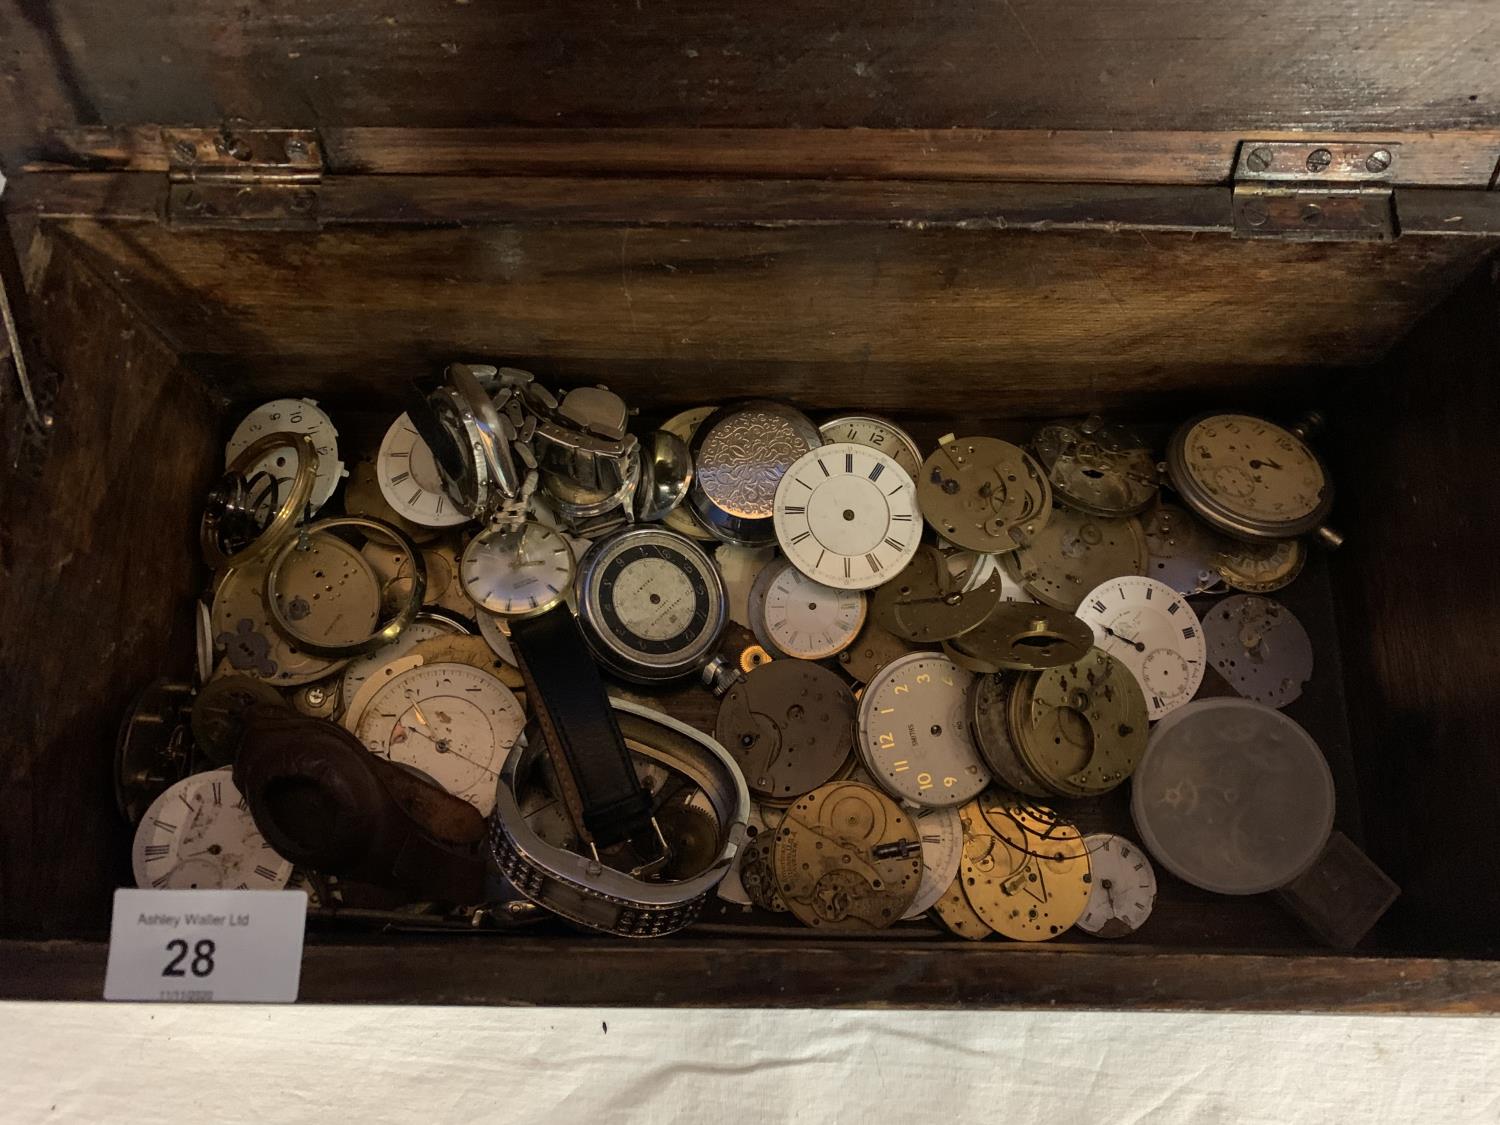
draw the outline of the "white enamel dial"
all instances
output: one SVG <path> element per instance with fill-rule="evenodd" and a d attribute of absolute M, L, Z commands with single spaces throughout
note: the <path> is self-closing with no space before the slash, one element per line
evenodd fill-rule
<path fill-rule="evenodd" d="M 1087 907 L 1075 925 L 1086 933 L 1105 938 L 1123 937 L 1134 933 L 1144 924 L 1153 909 L 1157 894 L 1157 884 L 1154 871 L 1143 849 L 1123 836 L 1102 833 L 1087 836 L 1083 840 L 1089 856 L 1092 883 Z"/>
<path fill-rule="evenodd" d="M 1303 442 L 1283 427 L 1253 416 L 1225 414 L 1202 419 L 1185 435 L 1184 460 L 1188 474 L 1214 501 L 1238 515 L 1268 522 L 1294 521 L 1311 515 L 1322 503 L 1327 481 L 1321 462 Z"/>
<path fill-rule="evenodd" d="M 848 647 L 858 635 L 867 615 L 867 601 L 863 591 L 835 589 L 806 576 L 787 560 L 780 560 L 766 568 L 758 578 L 750 600 L 751 626 L 761 644 L 773 653 L 805 660 L 818 660 L 833 656 Z"/>
<path fill-rule="evenodd" d="M 396 659 L 405 656 L 417 643 L 439 637 L 463 634 L 464 630 L 455 624 L 439 617 L 425 617 L 414 621 L 403 630 L 396 640 L 372 653 L 356 658 L 346 666 L 341 678 L 340 695 L 343 706 L 347 707 L 355 698 L 359 690 L 377 670 Z"/>
<path fill-rule="evenodd" d="M 266 434 L 280 432 L 304 434 L 311 438 L 318 455 L 318 468 L 309 504 L 314 513 L 330 499 L 346 471 L 338 455 L 337 431 L 328 415 L 311 400 L 289 398 L 274 400 L 256 408 L 239 423 L 226 446 L 226 464 L 231 463 L 243 450 Z M 299 466 L 295 447 L 287 446 L 272 451 L 245 474 L 247 478 L 262 472 L 268 473 L 279 482 L 283 498 Z"/>
<path fill-rule="evenodd" d="M 899 799 L 927 807 L 955 807 L 978 795 L 992 779 L 978 752 L 969 727 L 968 692 L 974 676 L 942 655 L 917 651 L 888 664 L 870 681 L 860 700 L 858 747 L 867 769 L 881 787 Z"/>
<path fill-rule="evenodd" d="M 561 533 L 532 520 L 517 531 L 489 528 L 470 542 L 460 561 L 459 572 L 465 593 L 476 606 L 498 616 L 516 619 L 537 616 L 563 601 L 573 581 L 575 565 L 571 548 Z"/>
<path fill-rule="evenodd" d="M 486 815 L 493 809 L 496 779 L 506 755 L 524 728 L 526 718 L 514 693 L 495 676 L 468 664 L 440 662 L 416 666 L 394 677 L 371 698 L 359 720 L 356 735 L 376 755 L 419 771 L 450 793 L 465 800 Z"/>
<path fill-rule="evenodd" d="M 774 527 L 782 550 L 798 569 L 821 583 L 840 589 L 867 589 L 881 584 L 904 568 L 919 547 L 922 525 L 912 477 L 890 456 L 862 445 L 842 443 L 813 449 L 793 463 L 778 485 L 774 505 Z"/>
<path fill-rule="evenodd" d="M 232 780 L 232 769 L 225 768 L 196 774 L 174 784 L 153 801 L 136 829 L 132 858 L 135 880 L 141 888 L 176 889 L 235 889 L 278 890 L 286 886 L 294 866 L 275 852 L 261 835 L 243 799 Z"/>
<path fill-rule="evenodd" d="M 942 898 L 958 875 L 963 851 L 963 832 L 961 816 L 957 808 L 922 808 L 911 813 L 921 841 L 923 868 L 916 896 L 903 918 L 912 919 L 922 915 Z"/>
<path fill-rule="evenodd" d="M 445 489 L 434 457 L 404 412 L 391 425 L 383 438 L 376 460 L 376 476 L 382 495 L 395 512 L 413 523 L 429 527 L 451 527 L 468 522 L 469 517 L 457 509 Z"/>
<path fill-rule="evenodd" d="M 1145 694 L 1150 720 L 1155 721 L 1190 701 L 1201 686 L 1206 660 L 1206 643 L 1199 619 L 1187 600 L 1169 586 L 1150 578 L 1131 576 L 1106 581 L 1085 596 L 1077 616 L 1093 629 L 1096 645 L 1125 664 L 1135 676 Z"/>
<path fill-rule="evenodd" d="M 905 431 L 888 420 L 877 416 L 853 414 L 831 419 L 818 427 L 825 443 L 851 443 L 866 446 L 890 456 L 913 478 L 924 460 L 915 442 Z"/>

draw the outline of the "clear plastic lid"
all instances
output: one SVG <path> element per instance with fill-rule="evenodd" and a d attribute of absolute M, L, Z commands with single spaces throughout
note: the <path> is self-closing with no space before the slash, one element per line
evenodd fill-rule
<path fill-rule="evenodd" d="M 1156 724 L 1132 782 L 1132 814 L 1145 847 L 1166 868 L 1189 883 L 1220 894 L 1254 894 L 1284 886 L 1308 868 L 1320 853 L 1332 829 L 1335 797 L 1330 771 L 1318 745 L 1299 724 L 1275 709 L 1244 699 L 1217 698 L 1186 704 Z"/>

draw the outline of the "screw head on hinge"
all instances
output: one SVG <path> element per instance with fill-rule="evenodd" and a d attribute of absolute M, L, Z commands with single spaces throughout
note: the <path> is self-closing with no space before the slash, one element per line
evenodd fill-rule
<path fill-rule="evenodd" d="M 1252 150 L 1246 157 L 1246 165 L 1251 171 L 1262 172 L 1268 169 L 1272 162 L 1274 154 L 1271 149 L 1264 147 L 1259 147 Z"/>
<path fill-rule="evenodd" d="M 1367 170 L 1373 173 L 1378 173 L 1389 169 L 1392 163 L 1392 155 L 1390 151 L 1385 149 L 1380 149 L 1371 154 L 1365 162 Z"/>
<path fill-rule="evenodd" d="M 1322 172 L 1330 166 L 1333 160 L 1333 154 L 1327 148 L 1320 148 L 1311 152 L 1306 159 L 1306 166 L 1309 172 Z"/>

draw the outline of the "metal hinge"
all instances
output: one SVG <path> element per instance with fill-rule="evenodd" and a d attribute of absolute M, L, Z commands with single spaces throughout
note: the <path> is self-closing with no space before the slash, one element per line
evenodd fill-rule
<path fill-rule="evenodd" d="M 314 130 L 226 128 L 224 129 L 163 129 L 169 165 L 168 222 L 172 225 L 221 228 L 317 229 L 319 225 L 319 191 L 324 168 L 322 144 Z"/>
<path fill-rule="evenodd" d="M 1234 236 L 1305 241 L 1389 241 L 1399 236 L 1393 185 L 1401 146 L 1390 143 L 1339 141 L 1311 137 L 1304 141 L 1242 141 L 1235 166 L 1232 202 Z"/>

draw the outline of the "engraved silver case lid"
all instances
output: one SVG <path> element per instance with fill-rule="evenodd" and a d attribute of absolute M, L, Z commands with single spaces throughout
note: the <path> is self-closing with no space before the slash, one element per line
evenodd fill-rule
<path fill-rule="evenodd" d="M 738 545 L 757 546 L 776 542 L 773 515 L 776 491 L 781 478 L 798 458 L 824 443 L 817 426 L 797 409 L 771 400 L 745 400 L 719 409 L 698 427 L 691 444 L 695 474 L 687 500 L 707 528 L 724 541 Z"/>

